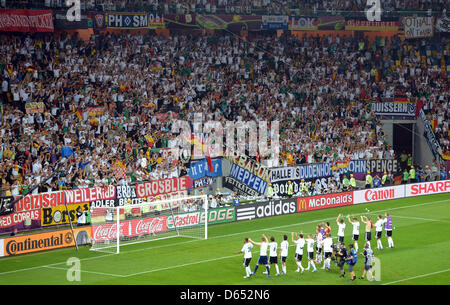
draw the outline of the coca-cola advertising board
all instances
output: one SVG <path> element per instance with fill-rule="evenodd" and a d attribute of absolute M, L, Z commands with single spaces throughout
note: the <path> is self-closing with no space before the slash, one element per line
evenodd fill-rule
<path fill-rule="evenodd" d="M 119 224 L 119 237 L 134 237 L 143 235 L 147 234 L 158 233 L 162 233 L 167 231 L 167 220 L 166 216 L 160 216 L 158 217 L 146 218 L 121 221 Z M 99 241 L 115 239 L 117 236 L 117 223 L 115 222 L 113 223 L 109 223 L 97 225 L 92 226 L 92 239 L 95 241 Z"/>

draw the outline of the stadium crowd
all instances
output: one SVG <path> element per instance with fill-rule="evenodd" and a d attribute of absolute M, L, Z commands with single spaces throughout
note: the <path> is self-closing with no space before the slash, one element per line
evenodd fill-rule
<path fill-rule="evenodd" d="M 395 38 L 389 41 L 381 37 L 372 42 L 351 37 L 324 38 L 305 36 L 300 39 L 292 36 L 256 35 L 245 40 L 235 36 L 196 36 L 174 35 L 167 38 L 161 36 L 121 34 L 95 34 L 87 43 L 74 36 L 48 34 L 18 35 L 1 33 L 0 38 L 2 117 L 0 134 L 1 186 L 6 193 L 17 195 L 44 181 L 34 192 L 108 184 L 127 183 L 152 179 L 176 177 L 187 173 L 185 165 L 169 153 L 164 154 L 160 148 L 172 148 L 178 145 L 176 134 L 171 134 L 171 124 L 175 118 L 192 121 L 194 113 L 203 113 L 203 120 L 231 121 L 250 120 L 280 121 L 280 140 L 283 165 L 355 159 L 378 158 L 390 159 L 397 157 L 383 133 L 379 119 L 370 110 L 369 101 L 391 99 L 399 87 L 412 99 L 423 93 L 434 97 L 436 107 L 447 107 L 449 95 L 447 72 L 442 70 L 442 62 L 449 64 L 449 40 L 405 41 Z M 54 166 L 62 163 L 59 177 L 52 177 Z M 26 113 L 32 109 L 38 113 Z"/>
<path fill-rule="evenodd" d="M 368 6 L 368 0 L 347 0 L 343 1 L 331 0 L 277 0 L 273 1 L 267 0 L 87 0 L 84 7 L 88 10 L 98 9 L 107 11 L 146 11 L 150 10 L 162 13 L 209 13 L 222 12 L 246 14 L 251 14 L 257 12 L 267 12 L 273 14 L 293 14 L 295 10 L 299 10 L 304 14 L 321 11 L 326 12 L 364 12 Z M 445 0 L 385 0 L 381 2 L 382 10 L 391 12 L 400 11 L 426 11 L 431 10 L 435 12 L 441 11 L 449 5 Z M 0 3 L 2 7 L 17 8 L 65 8 L 66 5 L 63 0 L 2 0 Z"/>

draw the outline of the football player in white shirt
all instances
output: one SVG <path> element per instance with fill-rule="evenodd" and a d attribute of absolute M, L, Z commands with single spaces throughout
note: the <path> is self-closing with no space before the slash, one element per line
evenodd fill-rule
<path fill-rule="evenodd" d="M 273 236 L 270 238 L 269 249 L 269 269 L 272 264 L 274 264 L 276 269 L 276 276 L 278 276 L 280 275 L 279 271 L 278 260 L 277 250 L 278 246 L 277 242 L 276 242 L 274 237 Z"/>
<path fill-rule="evenodd" d="M 333 250 L 332 246 L 333 242 L 330 233 L 327 233 L 325 238 L 323 242 L 324 257 L 324 261 L 322 269 L 328 268 L 326 269 L 330 270 L 331 268 L 331 264 L 330 266 L 331 258 L 331 257 Z"/>
<path fill-rule="evenodd" d="M 343 243 L 344 243 L 344 233 L 346 225 L 343 217 L 342 216 L 341 218 L 342 214 L 339 214 L 336 220 L 336 222 L 338 226 L 338 242 Z"/>
<path fill-rule="evenodd" d="M 381 215 L 378 215 L 377 217 L 377 221 L 375 224 L 376 233 L 377 245 L 377 249 L 382 250 L 383 248 L 381 240 L 383 225 L 384 227 L 384 220 L 383 220 Z"/>
<path fill-rule="evenodd" d="M 312 234 L 308 234 L 307 237 L 308 237 L 306 240 L 307 247 L 308 261 L 308 266 L 305 270 L 309 271 L 310 269 L 311 264 L 313 268 L 312 272 L 316 272 L 317 270 L 314 261 L 314 246 L 315 242 L 313 238 L 312 239 Z"/>
<path fill-rule="evenodd" d="M 299 272 L 301 269 L 302 274 L 304 272 L 304 268 L 302 267 L 301 262 L 303 254 L 303 248 L 305 244 L 305 240 L 303 237 L 302 231 L 298 236 L 296 232 L 295 235 L 295 240 L 294 237 L 294 232 L 291 233 L 292 241 L 292 242 L 296 244 L 296 250 L 295 257 L 296 263 L 298 267 L 296 271 L 297 272 Z"/>
<path fill-rule="evenodd" d="M 315 263 L 321 264 L 320 263 L 322 262 L 322 258 L 323 252 L 322 253 L 323 247 L 323 236 L 321 228 L 321 224 L 316 227 L 316 233 L 315 237 L 316 243 L 316 258 Z"/>
<path fill-rule="evenodd" d="M 263 234 L 262 235 L 262 242 L 258 243 L 249 238 L 249 242 L 253 244 L 253 245 L 257 245 L 260 246 L 260 255 L 254 270 L 251 275 L 255 274 L 260 265 L 264 265 L 266 266 L 267 276 L 270 277 L 270 270 L 268 262 L 267 254 L 267 250 L 269 245 L 267 237 Z"/>
<path fill-rule="evenodd" d="M 289 243 L 287 240 L 287 235 L 283 235 L 283 240 L 280 244 L 280 250 L 279 254 L 281 259 L 282 269 L 282 274 L 286 274 L 286 261 L 288 254 Z"/>
<path fill-rule="evenodd" d="M 353 214 L 351 219 L 349 215 L 347 215 L 348 222 L 351 224 L 352 224 L 353 228 L 352 234 L 353 234 L 352 240 L 354 241 L 354 245 L 355 251 L 358 251 L 358 242 L 357 242 L 359 238 L 359 230 L 360 224 L 356 217 L 353 216 Z"/>
<path fill-rule="evenodd" d="M 240 251 L 236 251 L 234 252 L 235 254 L 244 253 L 244 262 L 243 264 L 245 268 L 246 274 L 247 275 L 243 277 L 245 278 L 249 278 L 251 275 L 250 262 L 252 257 L 252 253 L 251 251 L 253 247 L 253 244 L 250 243 L 248 238 L 245 238 L 244 240 L 244 244 L 241 250 Z"/>

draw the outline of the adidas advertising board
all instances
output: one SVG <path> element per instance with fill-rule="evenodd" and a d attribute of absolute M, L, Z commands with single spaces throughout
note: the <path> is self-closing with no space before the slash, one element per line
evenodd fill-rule
<path fill-rule="evenodd" d="M 277 216 L 291 214 L 297 212 L 297 203 L 296 198 L 291 198 L 293 199 L 275 200 L 265 201 L 252 204 L 248 204 L 241 206 L 236 207 L 236 221 L 246 220 L 250 220 L 256 218 L 263 218 L 273 216 Z"/>

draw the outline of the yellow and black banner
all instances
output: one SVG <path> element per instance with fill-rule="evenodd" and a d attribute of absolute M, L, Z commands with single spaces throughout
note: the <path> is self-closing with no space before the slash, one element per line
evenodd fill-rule
<path fill-rule="evenodd" d="M 68 212 L 67 214 L 66 205 L 50 207 L 42 208 L 41 219 L 41 226 L 48 226 L 64 224 L 69 224 L 69 218 L 73 223 L 77 223 L 77 210 L 80 206 L 83 211 L 90 208 L 90 203 L 83 203 L 79 204 L 73 204 L 67 205 L 69 214 Z"/>

